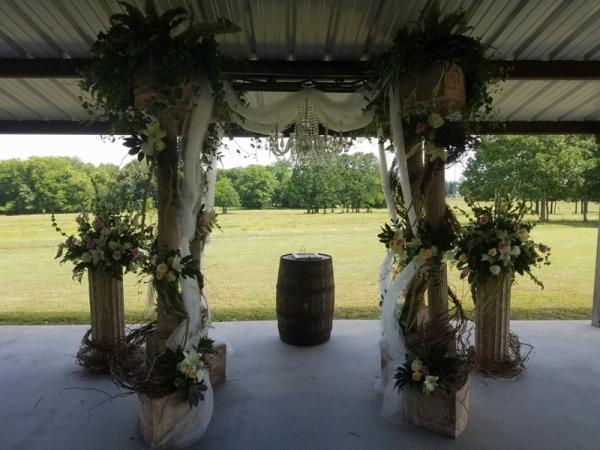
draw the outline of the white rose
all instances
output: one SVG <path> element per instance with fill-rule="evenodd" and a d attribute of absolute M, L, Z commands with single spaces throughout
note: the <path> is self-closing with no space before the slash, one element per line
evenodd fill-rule
<path fill-rule="evenodd" d="M 180 273 L 182 269 L 181 261 L 181 257 L 176 255 L 177 256 L 174 256 L 172 261 L 171 266 L 174 270 Z"/>
<path fill-rule="evenodd" d="M 519 256 L 521 254 L 521 250 L 519 246 L 518 245 L 513 247 L 512 247 L 511 251 L 511 255 L 517 257 L 515 256 Z"/>
<path fill-rule="evenodd" d="M 425 378 L 424 384 L 424 388 L 427 393 L 431 393 L 432 392 L 436 389 L 438 385 L 437 381 L 438 381 L 439 377 L 430 375 Z"/>
<path fill-rule="evenodd" d="M 501 271 L 501 267 L 497 265 L 493 265 L 489 267 L 490 272 L 494 275 L 498 275 Z"/>
<path fill-rule="evenodd" d="M 414 372 L 419 371 L 421 370 L 423 366 L 423 362 L 419 359 L 417 358 L 413 360 L 413 361 L 411 364 L 411 370 Z"/>

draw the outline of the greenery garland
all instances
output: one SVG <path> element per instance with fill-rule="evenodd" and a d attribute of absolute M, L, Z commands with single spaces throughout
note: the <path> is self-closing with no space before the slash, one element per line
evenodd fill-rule
<path fill-rule="evenodd" d="M 214 114 L 227 117 L 228 111 L 220 78 L 220 56 L 214 34 L 240 31 L 238 27 L 225 19 L 219 19 L 214 23 L 203 24 L 193 23 L 193 19 L 184 8 L 169 9 L 159 16 L 152 0 L 146 0 L 145 12 L 126 2 L 119 1 L 126 13 L 111 15 L 109 31 L 101 32 L 89 52 L 93 62 L 82 71 L 81 89 L 89 95 L 81 99 L 83 107 L 97 119 L 107 120 L 118 134 L 133 133 L 124 143 L 130 148 L 130 154 L 137 154 L 141 160 L 144 156 L 143 145 L 150 137 L 141 130 L 146 130 L 149 122 L 156 120 L 163 125 L 175 117 L 181 122 L 190 105 L 181 105 L 182 100 L 191 101 L 200 89 L 199 79 L 203 74 L 210 81 L 215 99 Z M 144 77 L 153 78 L 154 95 L 142 109 L 135 102 L 135 88 L 144 83 Z M 150 138 L 156 141 L 157 129 Z"/>
<path fill-rule="evenodd" d="M 378 57 L 373 59 L 370 64 L 371 70 L 368 84 L 373 94 L 369 107 L 374 109 L 376 117 L 382 123 L 386 115 L 387 101 L 390 89 L 395 88 L 402 80 L 417 80 L 432 67 L 439 65 L 446 67 L 454 63 L 464 71 L 466 85 L 466 108 L 464 117 L 468 117 L 482 109 L 485 114 L 491 112 L 491 81 L 501 77 L 501 73 L 487 55 L 490 49 L 477 38 L 466 36 L 473 29 L 466 24 L 466 13 L 462 8 L 443 17 L 440 11 L 439 0 L 430 2 L 421 12 L 417 20 L 399 30 L 391 47 Z"/>

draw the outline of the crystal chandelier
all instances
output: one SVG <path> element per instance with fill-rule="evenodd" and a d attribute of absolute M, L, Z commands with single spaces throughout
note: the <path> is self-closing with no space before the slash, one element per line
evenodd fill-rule
<path fill-rule="evenodd" d="M 300 105 L 292 131 L 286 141 L 276 128 L 274 132 L 267 140 L 267 147 L 275 156 L 282 156 L 289 153 L 293 162 L 299 163 L 324 159 L 324 158 L 347 151 L 352 144 L 351 139 L 345 138 L 341 132 L 337 137 L 330 135 L 326 127 L 324 133 L 320 135 L 318 118 L 308 98 L 305 99 L 304 103 Z"/>

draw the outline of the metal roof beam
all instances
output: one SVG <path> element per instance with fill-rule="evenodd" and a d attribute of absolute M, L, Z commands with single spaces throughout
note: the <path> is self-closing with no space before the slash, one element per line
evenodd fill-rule
<path fill-rule="evenodd" d="M 474 122 L 471 127 L 482 135 L 531 134 L 574 134 L 593 135 L 600 134 L 600 122 L 592 121 L 509 121 L 505 122 Z M 105 122 L 85 123 L 75 121 L 55 120 L 44 121 L 40 120 L 0 120 L 0 134 L 52 134 L 93 135 L 108 134 L 110 129 L 109 124 Z M 255 136 L 255 134 L 241 129 L 234 131 L 235 136 Z M 123 134 L 127 134 L 124 130 Z"/>
<path fill-rule="evenodd" d="M 224 61 L 222 72 L 232 79 L 260 78 L 276 80 L 296 79 L 329 80 L 364 80 L 368 67 L 368 61 L 349 61 L 345 60 L 333 61 L 303 60 L 293 61 L 267 60 L 256 61 Z M 520 61 L 497 61 L 498 65 L 507 70 L 507 79 L 522 80 L 600 80 L 600 61 L 544 61 L 522 60 Z M 78 78 L 80 72 L 90 60 L 84 59 L 34 59 L 0 58 L 0 78 Z"/>

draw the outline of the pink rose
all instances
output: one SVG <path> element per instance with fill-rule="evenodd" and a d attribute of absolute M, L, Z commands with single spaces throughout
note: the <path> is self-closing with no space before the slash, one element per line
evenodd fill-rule
<path fill-rule="evenodd" d="M 140 252 L 139 248 L 136 247 L 131 250 L 131 254 L 134 259 L 138 258 L 140 254 Z"/>
<path fill-rule="evenodd" d="M 94 229 L 98 231 L 104 228 L 104 223 L 102 219 L 100 217 L 96 216 L 92 224 Z"/>
<path fill-rule="evenodd" d="M 461 277 L 464 277 L 468 275 L 472 271 L 467 267 L 463 267 L 461 271 Z"/>
<path fill-rule="evenodd" d="M 120 251 L 116 250 L 114 252 L 113 250 L 112 256 L 113 260 L 117 261 L 121 260 L 121 256 L 122 256 Z"/>
<path fill-rule="evenodd" d="M 415 129 L 416 133 L 420 134 L 421 133 L 425 131 L 428 127 L 427 123 L 422 122 L 418 122 Z"/>
<path fill-rule="evenodd" d="M 428 376 L 430 373 L 430 371 L 428 367 L 424 366 L 421 369 L 421 371 L 424 376 Z"/>
<path fill-rule="evenodd" d="M 539 248 L 542 253 L 546 253 L 546 252 L 550 251 L 550 247 L 544 244 L 540 244 L 539 247 Z"/>
<path fill-rule="evenodd" d="M 199 226 L 203 226 L 207 224 L 207 218 L 204 214 L 200 214 L 197 219 L 197 223 Z"/>
<path fill-rule="evenodd" d="M 501 240 L 498 245 L 498 249 L 502 252 L 505 252 L 509 250 L 510 248 L 510 244 L 509 242 L 505 240 Z"/>
<path fill-rule="evenodd" d="M 490 222 L 490 217 L 484 215 L 479 217 L 479 223 L 483 225 L 484 225 Z"/>
<path fill-rule="evenodd" d="M 94 249 L 96 246 L 96 241 L 92 239 L 90 239 L 86 241 L 86 249 L 91 250 L 89 249 Z"/>

